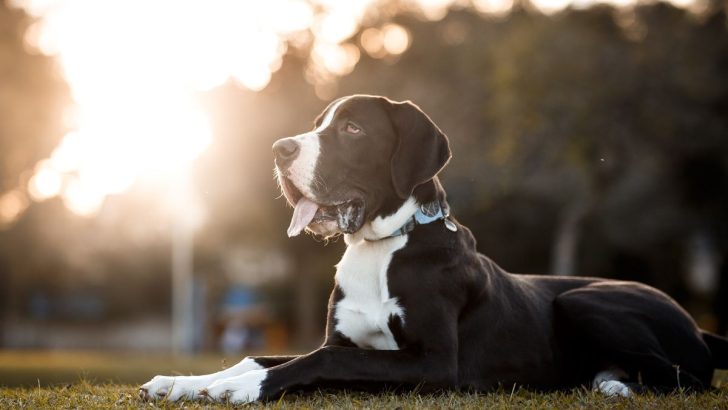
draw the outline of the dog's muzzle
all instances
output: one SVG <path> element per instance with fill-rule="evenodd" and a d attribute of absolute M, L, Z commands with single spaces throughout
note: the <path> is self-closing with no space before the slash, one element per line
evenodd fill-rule
<path fill-rule="evenodd" d="M 331 234 L 338 232 L 345 233 L 354 233 L 363 225 L 364 213 L 364 201 L 360 199 L 346 199 L 338 201 L 321 201 L 316 198 L 307 197 L 288 176 L 291 165 L 299 155 L 301 148 L 298 142 L 293 138 L 284 138 L 275 142 L 272 147 L 274 152 L 275 162 L 278 172 L 280 185 L 287 200 L 294 208 L 292 218 L 287 232 L 290 237 L 298 235 L 311 224 L 313 232 L 324 235 Z"/>

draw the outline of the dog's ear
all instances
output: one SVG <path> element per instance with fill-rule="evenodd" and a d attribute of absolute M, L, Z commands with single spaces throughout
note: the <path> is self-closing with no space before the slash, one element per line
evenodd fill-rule
<path fill-rule="evenodd" d="M 313 129 L 314 129 L 318 128 L 321 124 L 325 115 L 326 111 L 325 109 L 324 111 L 319 114 L 315 119 L 313 123 Z"/>
<path fill-rule="evenodd" d="M 403 199 L 409 198 L 415 187 L 434 178 L 447 163 L 451 156 L 448 139 L 445 135 L 421 109 L 409 101 L 403 102 L 391 102 L 391 119 L 398 138 L 391 162 L 392 183 L 398 196 Z"/>

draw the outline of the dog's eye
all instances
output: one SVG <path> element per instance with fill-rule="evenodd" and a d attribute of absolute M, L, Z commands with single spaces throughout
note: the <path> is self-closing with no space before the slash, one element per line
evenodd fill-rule
<path fill-rule="evenodd" d="M 347 133 L 356 134 L 360 133 L 361 131 L 361 129 L 357 126 L 354 124 L 350 122 L 349 121 L 346 125 L 345 129 Z"/>

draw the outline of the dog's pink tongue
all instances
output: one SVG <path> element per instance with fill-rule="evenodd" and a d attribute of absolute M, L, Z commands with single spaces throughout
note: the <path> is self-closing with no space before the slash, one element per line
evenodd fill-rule
<path fill-rule="evenodd" d="M 299 235 L 304 229 L 313 219 L 318 209 L 318 205 L 305 197 L 302 197 L 297 203 L 294 210 L 290 225 L 288 228 L 287 233 L 289 237 L 293 237 Z"/>

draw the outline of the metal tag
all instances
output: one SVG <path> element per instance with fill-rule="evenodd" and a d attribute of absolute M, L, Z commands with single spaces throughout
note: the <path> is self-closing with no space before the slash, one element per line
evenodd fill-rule
<path fill-rule="evenodd" d="M 444 223 L 447 229 L 453 232 L 456 232 L 457 230 L 457 226 L 451 221 L 447 219 L 444 219 Z"/>
<path fill-rule="evenodd" d="M 431 218 L 437 215 L 440 211 L 440 207 L 438 203 L 436 202 L 431 202 L 426 204 L 422 204 L 420 207 L 420 211 L 426 216 L 430 218 Z"/>

